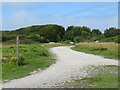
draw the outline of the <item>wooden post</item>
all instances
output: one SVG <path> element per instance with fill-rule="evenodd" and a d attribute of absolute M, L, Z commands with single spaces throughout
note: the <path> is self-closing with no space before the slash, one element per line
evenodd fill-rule
<path fill-rule="evenodd" d="M 17 36 L 16 41 L 16 59 L 17 59 L 16 63 L 18 66 L 19 56 L 19 36 Z"/>

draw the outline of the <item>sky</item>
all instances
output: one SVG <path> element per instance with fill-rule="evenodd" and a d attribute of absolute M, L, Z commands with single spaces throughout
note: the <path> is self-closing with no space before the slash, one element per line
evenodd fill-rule
<path fill-rule="evenodd" d="M 93 2 L 119 2 L 119 0 L 0 0 L 3 2 L 90 2 L 88 1 Z"/>
<path fill-rule="evenodd" d="M 99 29 L 102 31 L 110 27 L 118 27 L 118 3 L 116 2 L 3 2 L 2 5 L 2 30 L 13 30 L 33 25 L 37 25 L 52 24 L 56 24 L 64 26 L 66 28 L 69 26 L 73 25 L 74 26 L 86 26 L 91 28 L 92 29 Z"/>

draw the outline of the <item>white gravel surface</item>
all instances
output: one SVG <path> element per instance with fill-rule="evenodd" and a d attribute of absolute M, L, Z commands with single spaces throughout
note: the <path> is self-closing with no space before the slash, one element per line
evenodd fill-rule
<path fill-rule="evenodd" d="M 87 69 L 84 69 L 87 67 L 91 65 L 118 65 L 118 60 L 106 59 L 100 56 L 90 55 L 92 54 L 86 54 L 82 52 L 78 52 L 70 49 L 70 46 L 63 46 L 61 47 L 55 47 L 51 49 L 51 53 L 52 51 L 57 57 L 57 61 L 56 63 L 52 65 L 48 68 L 35 74 L 28 76 L 27 76 L 23 78 L 12 80 L 6 83 L 3 83 L 3 88 L 48 88 L 53 87 L 58 85 L 59 86 L 65 82 L 66 81 L 71 79 L 72 78 L 77 78 L 77 77 L 81 78 L 87 76 Z"/>

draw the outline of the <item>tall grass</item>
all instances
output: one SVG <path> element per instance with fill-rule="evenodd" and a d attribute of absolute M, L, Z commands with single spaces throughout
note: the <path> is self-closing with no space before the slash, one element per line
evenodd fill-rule
<path fill-rule="evenodd" d="M 79 51 L 92 54 L 99 55 L 106 57 L 106 58 L 119 59 L 118 54 L 119 44 L 115 43 L 79 43 L 74 47 L 71 48 L 74 50 Z"/>

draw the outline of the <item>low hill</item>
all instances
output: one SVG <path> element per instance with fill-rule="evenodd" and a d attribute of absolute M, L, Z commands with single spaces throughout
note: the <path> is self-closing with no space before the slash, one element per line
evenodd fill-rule
<path fill-rule="evenodd" d="M 65 31 L 64 27 L 63 27 L 59 25 L 52 24 L 49 24 L 45 25 L 35 25 L 28 27 L 22 28 L 12 31 L 3 31 L 2 34 L 2 40 L 5 41 L 11 40 L 15 39 L 18 34 L 20 37 L 20 39 L 31 39 L 35 41 L 39 41 L 44 43 L 45 42 L 51 42 L 49 41 L 54 42 L 52 41 L 56 42 L 60 41 L 63 37 L 64 33 L 65 35 Z"/>
<path fill-rule="evenodd" d="M 35 25 L 27 27 L 21 28 L 16 30 L 8 31 L 2 31 L 2 41 L 5 42 L 15 42 L 16 38 L 16 36 L 19 36 L 21 41 L 24 42 L 29 43 L 33 41 L 34 42 L 40 43 L 57 42 L 66 41 L 66 40 L 77 42 L 92 42 L 96 41 L 105 42 L 115 42 L 119 43 L 120 41 L 119 39 L 120 29 L 119 29 L 112 27 L 108 29 L 105 30 L 103 34 L 99 29 L 90 29 L 89 27 L 83 26 L 71 26 L 67 27 L 66 31 L 65 28 L 63 26 L 55 24 L 47 24 L 45 25 Z"/>

